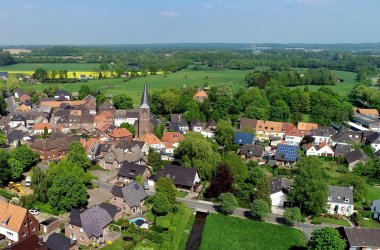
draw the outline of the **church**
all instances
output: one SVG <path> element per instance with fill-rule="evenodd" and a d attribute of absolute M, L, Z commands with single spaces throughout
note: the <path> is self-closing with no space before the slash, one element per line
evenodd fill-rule
<path fill-rule="evenodd" d="M 146 134 L 152 134 L 154 131 L 154 126 L 158 125 L 159 123 L 151 114 L 150 110 L 149 101 L 148 88 L 147 83 L 145 83 L 142 97 L 141 104 L 139 110 L 138 118 L 135 123 L 135 128 L 136 132 L 135 137 L 140 138 Z"/>

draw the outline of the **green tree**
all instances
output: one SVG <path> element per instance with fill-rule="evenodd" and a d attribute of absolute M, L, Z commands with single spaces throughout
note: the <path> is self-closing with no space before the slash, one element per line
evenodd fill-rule
<path fill-rule="evenodd" d="M 177 190 L 174 184 L 172 179 L 168 177 L 164 177 L 166 178 L 161 178 L 157 181 L 156 190 L 157 193 L 162 193 L 167 199 L 171 204 L 174 204 L 176 199 Z"/>
<path fill-rule="evenodd" d="M 0 133 L 0 146 L 2 146 L 6 144 L 7 142 L 7 137 L 1 130 Z"/>
<path fill-rule="evenodd" d="M 86 188 L 83 183 L 82 179 L 73 172 L 63 171 L 52 180 L 52 184 L 47 193 L 48 199 L 50 204 L 59 211 L 69 211 L 73 208 L 79 208 L 85 206 L 87 203 L 88 196 Z"/>
<path fill-rule="evenodd" d="M 8 161 L 8 164 L 10 168 L 11 174 L 11 179 L 14 180 L 18 180 L 22 175 L 24 169 L 22 164 L 21 163 L 21 162 L 16 159 L 12 158 L 11 157 Z"/>
<path fill-rule="evenodd" d="M 205 138 L 201 134 L 193 132 L 188 132 L 185 139 L 180 142 L 178 147 L 175 151 L 176 157 L 180 158 L 183 165 L 189 167 L 196 167 L 201 177 L 202 178 L 210 178 L 213 174 L 215 170 L 216 165 L 220 162 L 220 156 L 213 148 L 211 143 Z"/>
<path fill-rule="evenodd" d="M 323 163 L 321 159 L 314 157 L 306 157 L 297 163 L 299 168 L 299 172 L 296 176 L 288 197 L 291 202 L 296 205 L 299 206 L 302 212 L 307 215 L 315 215 L 324 212 L 325 210 L 326 203 L 328 191 L 327 188 L 328 185 L 327 180 L 327 175 L 323 167 Z"/>
<path fill-rule="evenodd" d="M 152 210 L 155 215 L 164 215 L 168 213 L 169 213 L 172 208 L 172 206 L 170 202 L 167 198 L 163 193 L 157 192 L 153 198 L 153 205 Z"/>
<path fill-rule="evenodd" d="M 345 240 L 341 238 L 341 237 L 337 230 L 333 228 L 329 227 L 325 227 L 327 228 L 318 229 L 312 232 L 312 236 L 309 242 L 308 243 L 308 249 L 327 250 L 325 249 L 332 250 L 344 250 L 346 246 Z"/>
<path fill-rule="evenodd" d="M 254 167 L 250 173 L 249 182 L 253 184 L 253 191 L 254 189 L 252 196 L 253 199 L 260 199 L 265 201 L 270 205 L 271 205 L 270 192 L 270 177 L 266 174 L 262 168 Z"/>
<path fill-rule="evenodd" d="M 253 218 L 257 219 L 258 220 L 262 220 L 268 216 L 270 214 L 271 210 L 270 206 L 265 200 L 257 199 L 253 201 L 250 208 Z"/>
<path fill-rule="evenodd" d="M 10 158 L 13 158 L 18 160 L 22 165 L 24 169 L 30 168 L 30 167 L 34 166 L 39 158 L 39 155 L 35 152 L 29 147 L 25 145 L 20 145 L 20 146 L 14 149 L 10 152 Z"/>
<path fill-rule="evenodd" d="M 287 224 L 292 225 L 293 225 L 297 222 L 301 222 L 303 218 L 299 208 L 298 207 L 295 207 L 291 208 L 286 208 L 283 215 L 285 220 Z"/>
<path fill-rule="evenodd" d="M 235 153 L 236 152 L 227 152 L 223 157 L 223 161 L 225 164 L 230 170 L 235 181 L 238 182 L 242 182 L 248 178 L 248 171 L 247 167 L 243 162 L 240 156 Z"/>
<path fill-rule="evenodd" d="M 149 148 L 148 157 L 148 165 L 152 167 L 153 168 L 153 172 L 157 172 L 158 170 L 162 168 L 162 164 L 161 155 L 157 152 L 155 152 L 153 148 Z"/>
<path fill-rule="evenodd" d="M 238 204 L 233 194 L 231 193 L 223 193 L 218 197 L 219 203 L 219 208 L 222 214 L 232 214 Z"/>
<path fill-rule="evenodd" d="M 365 179 L 353 173 L 349 173 L 347 174 L 342 176 L 337 180 L 337 184 L 341 186 L 347 186 L 345 187 L 352 186 L 353 188 L 354 201 L 358 202 L 363 201 L 366 197 L 366 195 L 368 191 L 367 183 Z"/>
<path fill-rule="evenodd" d="M 136 131 L 135 126 L 132 125 L 128 123 L 122 123 L 121 125 L 120 123 L 120 128 L 124 128 L 128 130 L 129 131 L 134 135 L 136 134 Z"/>
<path fill-rule="evenodd" d="M 38 80 L 42 81 L 48 78 L 48 73 L 45 69 L 41 68 L 37 68 L 34 73 L 34 77 Z"/>
<path fill-rule="evenodd" d="M 88 158 L 85 149 L 79 141 L 75 141 L 70 144 L 69 153 L 67 157 L 68 162 L 83 169 L 83 170 L 87 170 L 91 165 L 91 163 Z"/>
<path fill-rule="evenodd" d="M 11 177 L 11 173 L 10 169 L 8 165 L 9 153 L 4 150 L 5 149 L 0 149 L 0 186 L 6 185 L 8 181 L 9 181 Z"/>
<path fill-rule="evenodd" d="M 287 104 L 282 100 L 277 100 L 270 108 L 270 119 L 274 121 L 288 121 L 290 116 L 290 110 Z"/>
<path fill-rule="evenodd" d="M 50 184 L 45 173 L 39 168 L 37 167 L 33 167 L 31 171 L 31 186 L 33 190 L 33 194 L 35 195 L 36 199 L 42 202 L 47 202 L 48 198 L 47 197 L 47 193 L 50 186 Z"/>
<path fill-rule="evenodd" d="M 80 99 L 84 99 L 87 96 L 91 94 L 91 90 L 89 86 L 85 84 L 83 85 L 81 85 L 79 91 L 79 97 Z"/>
<path fill-rule="evenodd" d="M 234 137 L 235 132 L 235 128 L 233 127 L 229 121 L 221 120 L 219 121 L 218 121 L 215 133 L 215 138 L 220 145 L 225 145 L 232 144 Z"/>
<path fill-rule="evenodd" d="M 132 109 L 133 107 L 133 101 L 131 97 L 125 94 L 116 94 L 112 99 L 113 105 L 114 105 L 116 109 L 121 109 L 125 110 L 128 109 Z"/>
<path fill-rule="evenodd" d="M 154 135 L 159 138 L 162 138 L 163 134 L 165 128 L 163 124 L 162 124 L 158 126 L 155 126 L 154 129 Z"/>
<path fill-rule="evenodd" d="M 7 103 L 4 98 L 3 95 L 0 95 L 0 114 L 2 115 L 6 114 L 7 104 Z"/>

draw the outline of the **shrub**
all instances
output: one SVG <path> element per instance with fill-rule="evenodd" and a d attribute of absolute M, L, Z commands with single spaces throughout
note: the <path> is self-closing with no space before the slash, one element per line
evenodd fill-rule
<path fill-rule="evenodd" d="M 268 216 L 271 211 L 271 209 L 269 205 L 266 201 L 259 199 L 255 199 L 251 205 L 251 212 L 253 217 L 258 220 L 261 220 Z"/>
<path fill-rule="evenodd" d="M 226 214 L 232 214 L 238 204 L 235 198 L 232 193 L 222 193 L 219 197 L 220 205 L 220 209 L 221 213 Z"/>
<path fill-rule="evenodd" d="M 32 194 L 30 195 L 25 195 L 20 198 L 21 202 L 24 208 L 25 207 L 27 209 L 32 209 L 34 206 L 35 201 L 36 203 L 36 199 L 34 195 Z"/>
<path fill-rule="evenodd" d="M 150 228 L 151 230 L 159 233 L 163 233 L 164 232 L 164 228 L 163 227 L 158 225 L 155 225 Z"/>
<path fill-rule="evenodd" d="M 7 199 L 10 200 L 14 197 L 17 197 L 17 194 L 12 193 L 7 191 L 3 189 L 0 189 L 0 196 L 2 196 Z"/>
<path fill-rule="evenodd" d="M 291 208 L 286 208 L 284 213 L 284 217 L 287 224 L 292 225 L 297 222 L 300 222 L 303 218 L 301 214 L 300 209 L 298 207 L 295 207 Z"/>

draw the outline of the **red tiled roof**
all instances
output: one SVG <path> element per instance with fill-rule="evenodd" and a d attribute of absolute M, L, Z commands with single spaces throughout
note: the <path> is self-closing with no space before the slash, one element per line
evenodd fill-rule
<path fill-rule="evenodd" d="M 115 138 L 120 138 L 132 136 L 132 133 L 125 128 L 116 128 L 108 135 Z"/>
<path fill-rule="evenodd" d="M 182 134 L 178 132 L 166 132 L 163 134 L 162 141 L 165 142 L 174 143 L 178 143 L 182 140 L 185 139 L 185 136 Z"/>
<path fill-rule="evenodd" d="M 52 128 L 51 124 L 49 123 L 35 123 L 33 126 L 33 130 L 44 130 L 45 128 L 45 126 L 48 130 Z"/>

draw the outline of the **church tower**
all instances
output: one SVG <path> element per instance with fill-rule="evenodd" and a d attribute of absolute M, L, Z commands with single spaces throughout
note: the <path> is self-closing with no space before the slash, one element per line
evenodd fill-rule
<path fill-rule="evenodd" d="M 149 100 L 147 83 L 145 83 L 142 98 L 141 105 L 139 111 L 139 116 L 137 130 L 136 136 L 137 135 L 140 139 L 142 135 L 146 134 L 153 133 L 153 125 L 151 122 L 151 116 L 149 104 Z"/>

